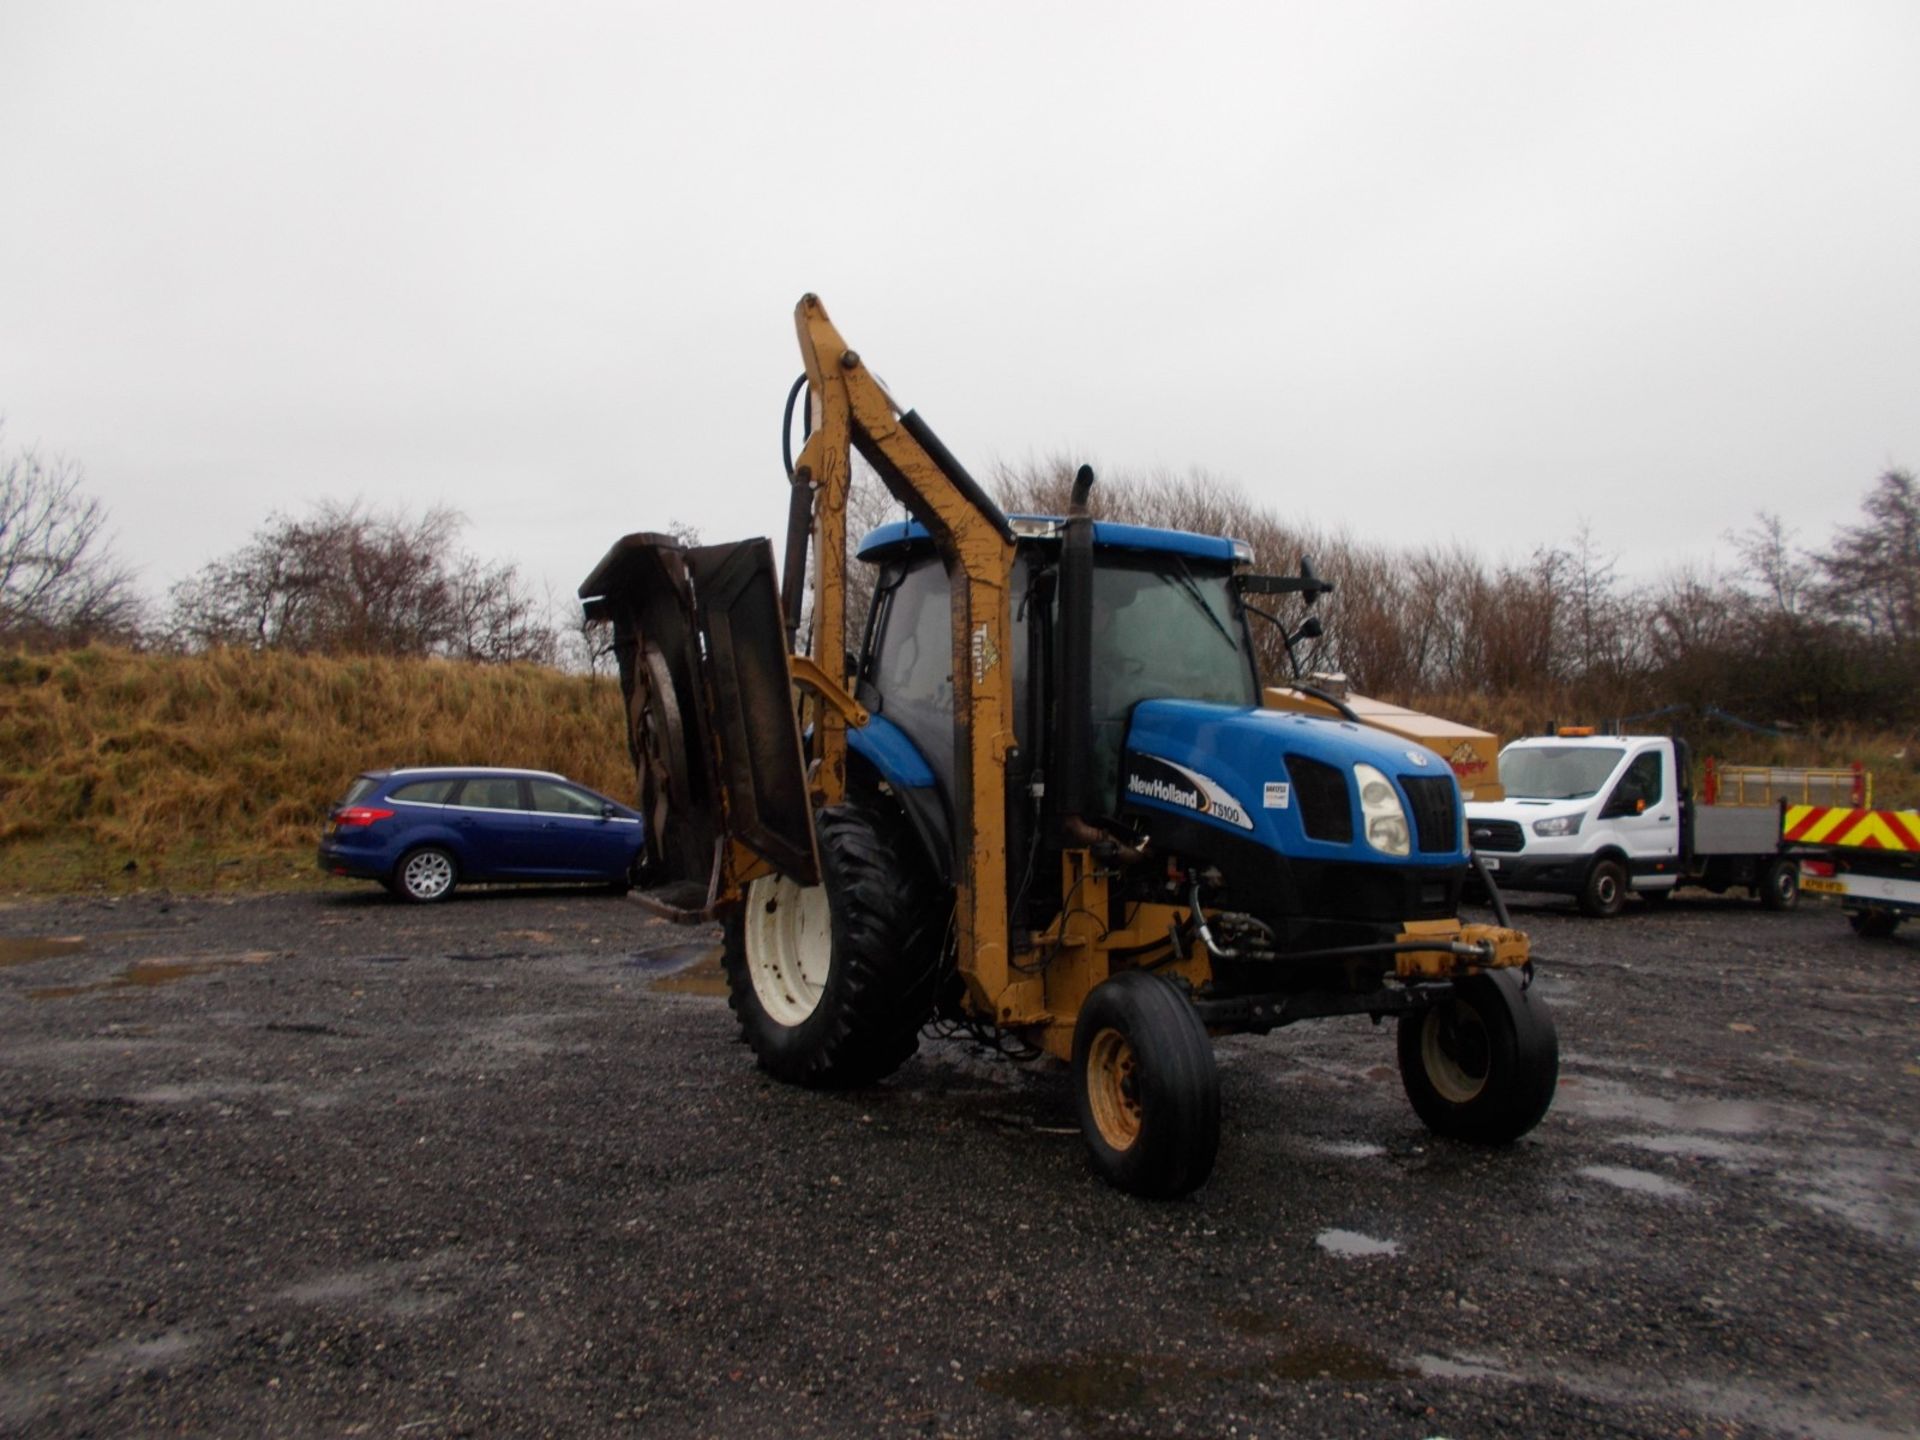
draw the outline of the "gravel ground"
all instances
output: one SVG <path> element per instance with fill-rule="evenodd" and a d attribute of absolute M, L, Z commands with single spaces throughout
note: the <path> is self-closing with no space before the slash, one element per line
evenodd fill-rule
<path fill-rule="evenodd" d="M 11 1435 L 1284 1436 L 1805 1436 L 1871 1440 L 1920 1432 L 1920 1166 L 1913 1123 L 1920 1078 L 1920 936 L 1862 943 L 1830 908 L 1779 916 L 1704 895 L 1603 923 L 1549 904 L 1515 912 L 1534 937 L 1562 1038 L 1563 1088 L 1545 1124 L 1515 1148 L 1487 1153 L 1430 1138 L 1400 1094 L 1389 1029 L 1341 1020 L 1220 1043 L 1227 1127 L 1214 1179 L 1190 1201 L 1145 1204 L 1105 1188 L 1088 1173 L 1062 1069 L 993 1061 L 956 1042 L 932 1041 L 885 1087 L 844 1095 L 807 1094 L 766 1081 L 734 1038 L 707 931 L 676 929 L 603 895 L 475 893 L 438 908 L 405 908 L 370 888 L 228 900 L 149 896 L 0 906 L 0 1433 Z"/>

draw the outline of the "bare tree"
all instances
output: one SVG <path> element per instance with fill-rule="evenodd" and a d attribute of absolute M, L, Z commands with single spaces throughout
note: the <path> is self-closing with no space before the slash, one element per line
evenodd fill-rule
<path fill-rule="evenodd" d="M 1864 503 L 1865 523 L 1840 529 L 1832 549 L 1817 558 L 1824 579 L 1823 598 L 1835 615 L 1899 646 L 1920 639 L 1920 488 L 1911 472 L 1891 469 L 1882 475 Z"/>
<path fill-rule="evenodd" d="M 1813 564 L 1794 546 L 1794 535 L 1777 513 L 1761 511 L 1749 527 L 1726 536 L 1741 561 L 1741 575 L 1761 597 L 1768 612 L 1785 620 L 1797 620 L 1805 614 L 1814 576 Z"/>
<path fill-rule="evenodd" d="M 488 563 L 456 548 L 464 518 L 447 507 L 434 507 L 418 517 L 328 501 L 305 520 L 275 514 L 242 550 L 211 563 L 172 590 L 172 634 L 185 647 L 228 645 L 327 653 L 448 656 L 472 660 L 552 662 L 558 645 L 551 624 L 524 586 L 514 565 Z"/>
<path fill-rule="evenodd" d="M 143 608 L 131 571 L 112 554 L 105 532 L 107 514 L 100 500 L 82 494 L 83 471 L 76 461 L 58 458 L 43 460 L 35 450 L 0 451 L 0 641 L 39 646 L 78 644 L 98 639 L 126 642 L 139 638 Z"/>

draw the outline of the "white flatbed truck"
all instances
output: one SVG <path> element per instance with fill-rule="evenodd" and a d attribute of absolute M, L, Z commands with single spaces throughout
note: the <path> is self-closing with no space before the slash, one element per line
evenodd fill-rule
<path fill-rule="evenodd" d="M 1516 740 L 1500 751 L 1501 801 L 1466 803 L 1469 844 L 1502 890 L 1570 894 L 1588 916 L 1617 915 L 1632 894 L 1651 904 L 1665 901 L 1683 882 L 1719 893 L 1745 887 L 1769 909 L 1791 909 L 1798 901 L 1801 868 L 1782 837 L 1782 807 L 1789 799 L 1851 794 L 1865 779 L 1857 770 L 1721 771 L 1698 798 L 1691 791 L 1686 744 L 1668 736 L 1599 735 L 1586 728 L 1564 728 L 1555 734 Z"/>

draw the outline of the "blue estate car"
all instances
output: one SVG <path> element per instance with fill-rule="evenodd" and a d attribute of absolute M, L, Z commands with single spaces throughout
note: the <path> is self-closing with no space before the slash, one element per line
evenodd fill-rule
<path fill-rule="evenodd" d="M 329 815 L 318 853 L 319 867 L 333 875 L 378 880 L 400 898 L 422 903 L 443 900 L 461 882 L 600 881 L 623 889 L 631 884 L 645 829 L 639 812 L 550 772 L 481 767 L 435 767 L 369 771 L 359 775 Z"/>

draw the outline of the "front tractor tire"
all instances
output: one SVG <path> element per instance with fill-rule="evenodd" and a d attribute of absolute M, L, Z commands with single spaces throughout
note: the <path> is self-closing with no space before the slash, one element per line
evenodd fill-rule
<path fill-rule="evenodd" d="M 1628 890 L 1627 869 L 1618 861 L 1611 858 L 1602 858 L 1595 861 L 1578 896 L 1578 907 L 1583 914 L 1597 918 L 1608 918 L 1618 915 L 1624 907 Z"/>
<path fill-rule="evenodd" d="M 1197 1189 L 1209 1176 L 1217 1154 L 1220 1122 L 1220 1090 L 1211 1041 L 1186 997 L 1166 979 L 1133 970 L 1116 975 L 1095 987 L 1083 1004 L 1075 1025 L 1072 1066 L 1077 1115 L 1096 1170 L 1118 1189 L 1146 1198 L 1175 1199 Z"/>
<path fill-rule="evenodd" d="M 816 826 L 823 881 L 805 888 L 782 876 L 770 876 L 751 882 L 743 905 L 726 921 L 723 957 L 731 1007 L 761 1068 L 782 1081 L 813 1088 L 846 1088 L 872 1084 L 890 1074 L 914 1053 L 938 987 L 951 897 L 925 872 L 904 823 L 875 804 L 851 803 L 818 811 Z"/>
<path fill-rule="evenodd" d="M 1496 970 L 1456 981 L 1451 994 L 1424 1012 L 1401 1017 L 1396 1043 L 1402 1082 L 1413 1109 L 1430 1130 L 1444 1137 L 1480 1144 L 1509 1144 L 1535 1127 L 1549 1109 L 1557 1084 L 1557 1031 L 1546 1003 L 1511 970 Z"/>

